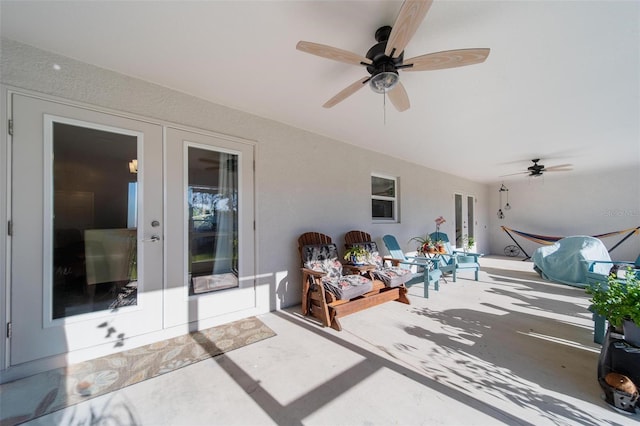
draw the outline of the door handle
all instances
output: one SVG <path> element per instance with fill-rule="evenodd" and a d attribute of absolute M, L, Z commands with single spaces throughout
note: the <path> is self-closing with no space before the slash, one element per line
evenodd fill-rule
<path fill-rule="evenodd" d="M 156 242 L 160 241 L 160 237 L 157 235 L 152 235 L 151 238 L 147 239 L 143 239 L 142 242 Z"/>

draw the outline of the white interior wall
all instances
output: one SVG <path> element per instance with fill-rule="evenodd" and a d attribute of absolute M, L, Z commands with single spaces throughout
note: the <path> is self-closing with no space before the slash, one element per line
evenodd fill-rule
<path fill-rule="evenodd" d="M 531 178 L 524 177 L 504 182 L 509 191 L 508 195 L 511 209 L 505 212 L 505 218 L 501 220 L 496 217 L 500 202 L 499 184 L 489 187 L 490 245 L 490 252 L 498 254 L 502 253 L 505 246 L 513 244 L 509 237 L 499 226 L 503 226 L 525 232 L 553 236 L 596 235 L 640 226 L 640 169 L 611 170 L 594 174 L 568 174 L 564 176 L 554 175 L 553 177 Z M 640 235 L 633 235 L 610 253 L 613 260 L 635 260 L 640 253 Z M 513 235 L 518 242 L 530 256 L 540 245 L 524 238 Z M 609 250 L 625 236 L 623 234 L 601 239 Z M 620 155 L 640 155 L 640 144 L 635 152 Z M 503 192 L 502 208 L 506 202 L 506 196 Z"/>

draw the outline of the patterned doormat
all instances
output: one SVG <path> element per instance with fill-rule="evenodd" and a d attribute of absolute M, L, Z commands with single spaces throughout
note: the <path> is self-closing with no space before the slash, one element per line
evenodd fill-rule
<path fill-rule="evenodd" d="M 254 316 L 246 319 L 133 349 L 42 373 L 12 382 L 0 385 L 0 400 L 1 426 L 8 426 L 18 424 L 84 401 L 169 372 L 276 335 L 271 329 Z"/>

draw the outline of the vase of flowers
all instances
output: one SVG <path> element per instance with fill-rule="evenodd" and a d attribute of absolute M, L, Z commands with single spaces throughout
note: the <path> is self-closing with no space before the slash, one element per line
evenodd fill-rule
<path fill-rule="evenodd" d="M 416 250 L 419 255 L 423 255 L 432 254 L 436 252 L 436 248 L 434 244 L 429 235 L 424 236 L 414 237 L 408 241 L 416 241 L 418 244 L 417 250 Z"/>

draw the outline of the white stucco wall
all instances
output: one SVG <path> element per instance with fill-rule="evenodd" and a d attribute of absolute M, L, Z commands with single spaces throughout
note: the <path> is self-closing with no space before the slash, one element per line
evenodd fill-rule
<path fill-rule="evenodd" d="M 489 237 L 491 253 L 501 254 L 505 246 L 513 243 L 500 227 L 504 226 L 524 232 L 552 236 L 596 235 L 640 226 L 640 169 L 634 168 L 616 170 L 608 170 L 590 174 L 578 173 L 546 178 L 522 178 L 505 182 L 505 186 L 509 188 L 509 202 L 512 208 L 505 212 L 505 218 L 499 221 L 497 214 L 500 202 L 499 184 L 494 185 L 489 189 L 490 198 L 489 205 L 490 227 Z M 613 260 L 635 260 L 640 253 L 640 234 L 632 236 L 610 253 Z M 541 245 L 521 237 L 513 236 L 529 255 Z M 624 234 L 601 239 L 609 250 L 622 239 Z M 626 153 L 620 155 L 640 155 L 640 144 L 635 152 Z M 502 202 L 503 208 L 506 201 L 506 196 L 503 192 Z"/>
<path fill-rule="evenodd" d="M 381 238 L 386 233 L 393 233 L 409 251 L 416 248 L 407 242 L 411 237 L 435 231 L 434 219 L 442 214 L 448 221 L 441 229 L 453 236 L 454 191 L 476 196 L 476 233 L 479 250 L 488 252 L 488 190 L 487 186 L 382 155 L 289 126 L 212 103 L 162 87 L 8 40 L 3 38 L 0 47 L 0 82 L 12 89 L 25 90 L 113 111 L 132 114 L 165 123 L 173 123 L 256 141 L 256 195 L 257 273 L 259 277 L 259 309 L 264 312 L 299 303 L 301 285 L 300 262 L 297 249 L 297 237 L 305 231 L 317 231 L 329 234 L 342 249 L 344 234 L 351 229 L 367 230 L 382 246 Z M 396 224 L 373 224 L 370 217 L 370 173 L 379 173 L 399 177 L 401 222 Z M 2 203 L 6 196 L 6 185 L 2 185 Z M 2 137 L 2 149 L 6 146 L 6 131 Z M 60 71 L 54 70 L 53 64 L 59 65 Z"/>

